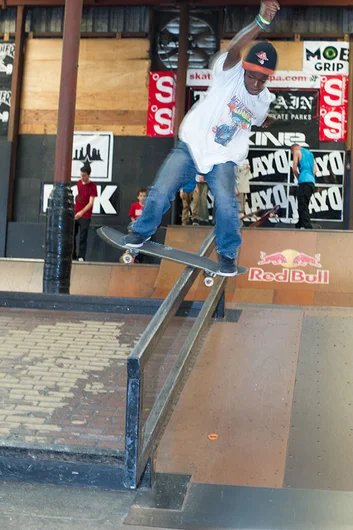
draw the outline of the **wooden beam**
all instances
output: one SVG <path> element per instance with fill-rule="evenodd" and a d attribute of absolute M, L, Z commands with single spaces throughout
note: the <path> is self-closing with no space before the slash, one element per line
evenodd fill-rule
<path fill-rule="evenodd" d="M 180 4 L 180 24 L 179 35 L 178 58 L 178 64 L 176 82 L 175 109 L 174 131 L 175 137 L 177 137 L 179 128 L 185 114 L 186 92 L 186 83 L 188 63 L 188 46 L 189 24 L 189 7 L 186 0 L 182 0 Z"/>
<path fill-rule="evenodd" d="M 123 6 L 127 7 L 132 6 L 172 6 L 177 7 L 179 1 L 175 0 L 84 0 L 84 5 L 97 7 L 118 6 Z M 352 7 L 352 0 L 281 0 L 281 7 L 287 7 Z M 246 2 L 243 0 L 187 0 L 188 4 L 195 7 L 210 6 L 220 7 L 221 6 L 259 6 L 259 0 L 249 0 Z M 29 6 L 65 6 L 65 0 L 6 0 L 6 6 L 10 7 L 22 5 Z"/>
<path fill-rule="evenodd" d="M 25 14 L 26 8 L 23 6 L 17 6 L 16 28 L 15 39 L 15 52 L 14 65 L 12 77 L 11 96 L 11 102 L 8 132 L 8 141 L 11 142 L 11 152 L 10 175 L 8 201 L 8 213 L 7 217 L 9 221 L 13 218 L 13 206 L 14 186 L 16 170 L 18 139 L 20 119 L 20 110 L 22 87 L 23 71 L 25 47 Z"/>
<path fill-rule="evenodd" d="M 71 183 L 72 152 L 76 103 L 79 52 L 80 46 L 80 27 L 82 16 L 82 0 L 67 0 L 65 10 L 64 34 L 63 41 L 62 60 L 58 115 L 58 129 L 56 143 L 56 152 L 54 170 L 54 181 L 60 183 Z"/>

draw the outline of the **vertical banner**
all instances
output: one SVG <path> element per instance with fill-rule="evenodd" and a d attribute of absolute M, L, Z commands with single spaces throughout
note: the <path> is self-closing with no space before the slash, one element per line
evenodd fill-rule
<path fill-rule="evenodd" d="M 174 133 L 175 92 L 175 83 L 176 85 L 175 75 L 171 72 L 150 72 L 149 89 L 148 110 L 147 125 L 147 136 L 152 137 L 173 137 Z"/>
<path fill-rule="evenodd" d="M 11 101 L 11 89 L 13 68 L 15 49 L 15 44 L 7 42 L 0 42 L 0 136 L 7 136 Z"/>
<path fill-rule="evenodd" d="M 320 141 L 325 142 L 347 142 L 348 96 L 348 76 L 339 75 L 337 76 L 321 76 L 321 83 L 320 108 Z"/>

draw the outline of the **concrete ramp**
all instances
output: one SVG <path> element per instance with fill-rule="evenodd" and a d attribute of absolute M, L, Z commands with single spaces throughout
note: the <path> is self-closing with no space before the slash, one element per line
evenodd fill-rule
<path fill-rule="evenodd" d="M 227 315 L 238 321 L 213 324 L 159 446 L 157 454 L 157 472 L 191 474 L 192 482 L 275 488 L 285 487 L 353 491 L 353 458 L 351 449 L 353 438 L 353 363 L 351 349 L 353 338 L 353 311 L 344 309 L 314 309 L 247 306 Z"/>

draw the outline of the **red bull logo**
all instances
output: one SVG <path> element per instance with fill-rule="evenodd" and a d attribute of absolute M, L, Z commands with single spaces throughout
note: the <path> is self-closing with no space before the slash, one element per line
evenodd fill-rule
<path fill-rule="evenodd" d="M 329 285 L 329 271 L 322 268 L 321 259 L 321 254 L 316 254 L 313 256 L 290 249 L 281 252 L 277 252 L 270 254 L 264 252 L 260 252 L 260 259 L 258 266 L 269 265 L 282 267 L 282 271 L 277 273 L 265 271 L 263 268 L 251 268 L 249 272 L 249 281 L 273 282 L 286 283 L 306 284 Z M 299 270 L 306 267 L 315 269 L 315 272 Z"/>

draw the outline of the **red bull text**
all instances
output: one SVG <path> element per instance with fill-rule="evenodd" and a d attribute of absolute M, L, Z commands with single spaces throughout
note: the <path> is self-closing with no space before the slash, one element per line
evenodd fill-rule
<path fill-rule="evenodd" d="M 266 271 L 262 268 L 258 267 L 250 268 L 249 273 L 248 281 L 259 282 L 273 282 L 284 283 L 305 284 L 328 285 L 330 277 L 329 271 L 322 268 L 321 259 L 321 255 L 317 254 L 313 256 L 293 250 L 289 249 L 284 251 L 268 254 L 261 252 L 258 266 L 269 265 L 282 267 L 282 271 L 277 273 Z M 304 270 L 299 270 L 308 267 L 312 267 L 316 271 Z"/>

